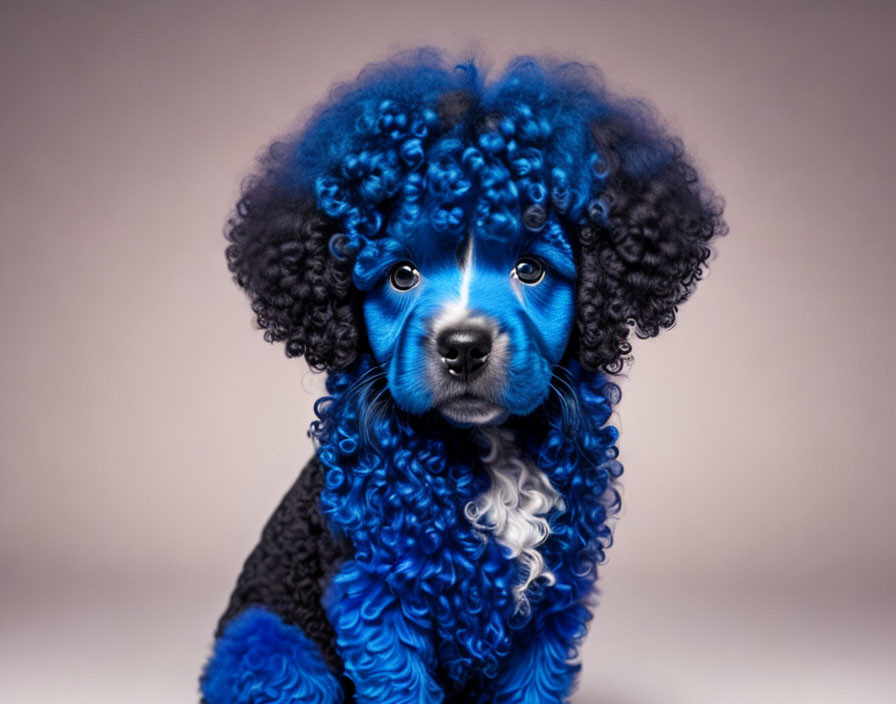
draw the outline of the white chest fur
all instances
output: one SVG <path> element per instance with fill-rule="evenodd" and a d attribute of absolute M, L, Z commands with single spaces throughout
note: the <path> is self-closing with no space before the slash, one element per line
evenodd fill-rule
<path fill-rule="evenodd" d="M 552 508 L 564 509 L 563 499 L 551 484 L 547 476 L 532 460 L 521 453 L 510 430 L 498 427 L 483 427 L 480 431 L 488 444 L 482 460 L 491 480 L 490 488 L 465 507 L 465 515 L 474 527 L 491 536 L 510 551 L 510 556 L 518 560 L 525 576 L 522 582 L 515 586 L 514 593 L 518 609 L 525 611 L 528 607 L 525 591 L 536 579 L 545 578 L 552 585 L 555 578 L 547 569 L 537 547 L 550 536 L 550 526 L 544 515 Z"/>

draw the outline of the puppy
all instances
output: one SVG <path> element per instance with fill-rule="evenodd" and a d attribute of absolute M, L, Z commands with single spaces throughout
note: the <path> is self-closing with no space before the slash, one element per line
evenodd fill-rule
<path fill-rule="evenodd" d="M 620 391 L 606 376 L 619 372 L 630 353 L 629 333 L 649 338 L 674 324 L 678 306 L 691 294 L 711 253 L 710 240 L 726 232 L 720 200 L 701 183 L 677 139 L 668 136 L 647 105 L 610 95 L 595 68 L 520 56 L 496 80 L 486 81 L 472 62 L 451 66 L 436 50 L 422 49 L 366 68 L 354 82 L 336 87 L 300 131 L 272 144 L 248 182 L 227 229 L 229 268 L 247 293 L 267 340 L 285 342 L 287 356 L 304 356 L 313 369 L 326 371 L 328 395 L 317 402 L 311 432 L 317 450 L 269 521 L 238 580 L 199 684 L 206 704 L 297 702 L 420 703 L 454 702 L 551 703 L 567 700 L 580 667 L 574 662 L 589 619 L 596 569 L 612 539 L 608 521 L 618 509 L 616 430 L 607 423 Z"/>

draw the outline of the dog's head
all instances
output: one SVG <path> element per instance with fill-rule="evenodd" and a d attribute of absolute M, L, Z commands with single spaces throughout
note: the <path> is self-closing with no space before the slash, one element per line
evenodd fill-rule
<path fill-rule="evenodd" d="M 403 409 L 419 413 L 434 407 L 449 419 L 461 423 L 491 422 L 506 413 L 527 414 L 544 399 L 553 368 L 565 352 L 573 319 L 576 271 L 572 246 L 557 221 L 529 231 L 515 219 L 500 233 L 493 232 L 487 218 L 473 218 L 449 237 L 440 237 L 428 222 L 415 222 L 409 229 L 396 228 L 387 248 L 378 249 L 362 284 L 365 290 L 363 309 L 369 343 L 376 358 L 386 369 L 391 394 Z M 484 212 L 488 205 L 480 200 L 477 206 Z"/>
<path fill-rule="evenodd" d="M 611 97 L 593 68 L 523 57 L 512 62 L 499 81 L 486 85 L 471 63 L 447 70 L 439 53 L 427 49 L 367 68 L 354 83 L 337 87 L 299 133 L 271 145 L 256 176 L 249 179 L 227 231 L 229 266 L 246 290 L 268 341 L 285 341 L 288 356 L 305 355 L 313 369 L 343 370 L 368 351 L 385 372 L 391 397 L 404 410 L 418 415 L 434 408 L 454 423 L 489 423 L 511 414 L 528 415 L 547 398 L 556 364 L 575 358 L 586 369 L 618 372 L 630 350 L 630 331 L 647 338 L 674 324 L 678 305 L 690 295 L 711 252 L 708 241 L 725 230 L 719 201 L 701 185 L 678 140 L 666 136 L 645 104 Z"/>

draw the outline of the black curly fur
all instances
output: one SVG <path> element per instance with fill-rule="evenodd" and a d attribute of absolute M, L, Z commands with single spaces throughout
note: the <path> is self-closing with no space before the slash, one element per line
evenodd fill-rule
<path fill-rule="evenodd" d="M 632 327 L 640 338 L 652 337 L 674 325 L 679 305 L 691 295 L 712 252 L 708 241 L 727 232 L 720 201 L 700 183 L 696 170 L 687 162 L 680 140 L 668 138 L 664 144 L 651 144 L 650 150 L 665 149 L 668 155 L 657 172 L 637 176 L 624 170 L 619 153 L 649 147 L 637 132 L 636 124 L 617 120 L 591 126 L 591 134 L 610 171 L 602 197 L 608 213 L 598 224 L 588 223 L 579 228 L 577 319 L 579 360 L 587 369 L 618 373 L 632 351 L 628 337 Z"/>
<path fill-rule="evenodd" d="M 228 265 L 236 281 L 248 292 L 259 326 L 265 329 L 265 339 L 270 342 L 284 341 L 287 357 L 305 355 L 308 365 L 317 370 L 341 370 L 351 364 L 358 354 L 363 338 L 358 308 L 358 297 L 352 285 L 350 261 L 332 256 L 329 250 L 330 239 L 335 233 L 331 223 L 318 212 L 311 195 L 290 193 L 277 172 L 281 169 L 282 153 L 276 143 L 269 152 L 262 175 L 246 182 L 235 215 L 230 219 L 225 235 L 232 243 L 226 250 Z"/>
<path fill-rule="evenodd" d="M 606 205 L 606 216 L 581 225 L 567 222 L 578 243 L 577 325 L 569 349 L 586 369 L 618 373 L 631 352 L 629 334 L 632 328 L 639 337 L 651 337 L 674 325 L 678 307 L 690 296 L 711 254 L 710 240 L 726 233 L 721 202 L 701 184 L 678 139 L 668 138 L 658 144 L 634 114 L 590 125 L 590 132 L 610 171 L 601 199 Z M 284 341 L 287 356 L 305 356 L 312 369 L 334 371 L 346 368 L 367 346 L 360 313 L 360 295 L 351 283 L 351 258 L 334 256 L 328 245 L 336 233 L 333 222 L 318 211 L 311 193 L 289 191 L 289 151 L 284 143 L 275 143 L 264 158 L 260 175 L 248 181 L 226 232 L 228 266 L 249 296 L 267 341 Z M 463 90 L 446 93 L 437 106 L 445 130 L 451 129 L 475 105 Z M 625 167 L 637 161 L 637 150 L 653 154 L 654 172 L 636 173 Z M 656 153 L 665 151 L 666 158 L 656 158 Z"/>
<path fill-rule="evenodd" d="M 334 645 L 335 635 L 321 603 L 325 587 L 341 564 L 353 556 L 349 542 L 337 540 L 326 526 L 319 504 L 324 475 L 315 456 L 308 463 L 294 484 L 284 497 L 263 530 L 261 540 L 246 560 L 228 605 L 218 624 L 216 638 L 220 636 L 229 621 L 250 606 L 263 606 L 276 614 L 287 624 L 299 626 L 304 634 L 315 643 L 328 666 L 338 674 L 344 670 Z"/>
<path fill-rule="evenodd" d="M 541 202 L 520 208 L 519 216 L 529 231 L 543 227 L 552 207 L 576 251 L 577 288 L 576 323 L 566 352 L 586 369 L 618 373 L 631 354 L 630 333 L 649 338 L 674 325 L 678 308 L 692 293 L 711 255 L 710 240 L 726 233 L 721 201 L 701 183 L 679 140 L 667 135 L 647 104 L 610 98 L 599 81 L 579 79 L 568 82 L 557 68 L 560 82 L 554 88 L 574 106 L 577 92 L 596 91 L 607 111 L 575 122 L 576 139 L 563 154 L 580 153 L 598 157 L 600 187 L 589 192 L 588 206 L 567 218 L 568 209 Z M 319 107 L 316 119 L 333 120 L 303 153 L 301 132 L 274 143 L 264 156 L 255 175 L 244 183 L 240 200 L 226 227 L 228 266 L 238 284 L 246 290 L 267 342 L 284 341 L 287 356 L 304 356 L 312 369 L 331 372 L 347 369 L 360 354 L 370 352 L 361 314 L 362 295 L 351 279 L 356 250 L 335 251 L 348 237 L 336 218 L 324 214 L 313 191 L 314 170 L 305 162 L 318 160 L 328 173 L 342 167 L 327 160 L 366 148 L 368 135 L 351 133 L 355 118 L 339 102 L 376 73 L 335 91 L 330 106 Z M 250 606 L 263 606 L 310 637 L 334 674 L 344 670 L 334 643 L 336 637 L 322 605 L 325 589 L 339 566 L 353 555 L 351 546 L 335 537 L 326 525 L 319 504 L 324 479 L 316 457 L 309 462 L 265 526 L 261 540 L 246 561 L 216 634 L 220 637 L 227 623 Z M 426 103 L 438 118 L 427 138 L 435 142 L 448 134 L 470 146 L 500 128 L 501 106 L 484 107 L 481 95 L 440 80 Z M 384 189 L 365 204 L 386 222 L 394 214 L 397 190 Z M 359 143 L 330 149 L 344 133 Z M 352 703 L 353 684 L 343 676 L 347 704 Z M 461 694 L 451 704 L 468 700 Z M 586 114 L 570 107 L 573 116 Z"/>

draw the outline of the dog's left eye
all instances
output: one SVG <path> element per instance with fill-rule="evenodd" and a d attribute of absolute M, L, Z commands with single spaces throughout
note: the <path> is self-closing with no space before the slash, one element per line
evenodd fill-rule
<path fill-rule="evenodd" d="M 420 273 L 412 263 L 405 261 L 397 264 L 393 267 L 390 273 L 390 284 L 397 290 L 402 291 L 406 291 L 414 287 L 420 282 L 421 278 Z"/>
<path fill-rule="evenodd" d="M 529 285 L 534 285 L 539 283 L 544 277 L 545 271 L 544 266 L 541 261 L 532 257 L 522 257 L 515 265 L 512 275 L 519 279 L 523 283 Z"/>

